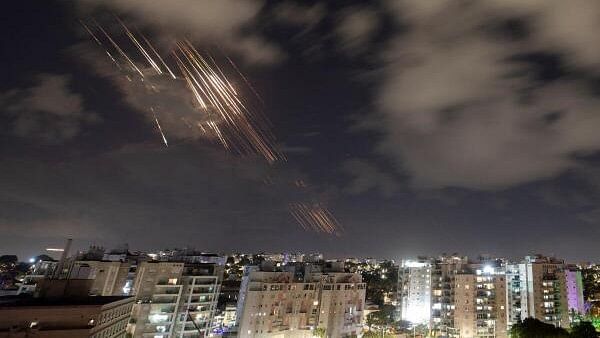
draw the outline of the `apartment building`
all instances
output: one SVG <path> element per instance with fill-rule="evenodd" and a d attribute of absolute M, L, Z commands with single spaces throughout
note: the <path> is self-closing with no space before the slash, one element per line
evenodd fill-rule
<path fill-rule="evenodd" d="M 581 273 L 575 266 L 566 266 L 562 260 L 541 256 L 527 256 L 521 262 L 511 263 L 481 257 L 473 262 L 464 257 L 454 256 L 441 256 L 436 260 L 421 259 L 417 261 L 404 262 L 400 269 L 399 297 L 401 318 L 416 323 L 423 322 L 422 318 L 427 318 L 426 306 L 427 300 L 427 278 L 431 279 L 430 306 L 429 322 L 432 336 L 441 337 L 505 337 L 510 327 L 519 321 L 529 317 L 535 318 L 550 324 L 566 328 L 570 326 L 570 313 L 575 312 L 584 313 L 583 292 Z M 431 271 L 430 277 L 426 274 L 429 266 Z"/>
<path fill-rule="evenodd" d="M 126 327 L 130 317 L 133 301 L 133 297 L 117 296 L 89 296 L 89 291 L 93 281 L 89 279 L 63 279 L 43 278 L 37 281 L 35 290 L 31 293 L 12 297 L 1 297 L 0 302 L 0 338 L 33 337 L 60 338 L 124 338 Z"/>
<path fill-rule="evenodd" d="M 126 326 L 129 320 L 133 299 L 129 297 L 112 296 L 98 297 L 68 298 L 53 300 L 21 297 L 10 299 L 3 299 L 0 305 L 0 338 L 17 337 L 92 338 L 124 338 Z"/>
<path fill-rule="evenodd" d="M 402 262 L 399 269 L 399 286 L 398 284 L 399 315 L 400 319 L 410 322 L 415 325 L 422 324 L 428 325 L 431 318 L 431 291 L 432 265 L 430 259 L 422 259 L 418 260 L 407 260 Z"/>
<path fill-rule="evenodd" d="M 578 267 L 570 266 L 565 269 L 565 285 L 567 297 L 567 309 L 569 313 L 574 312 L 580 314 L 584 314 L 586 313 L 583 295 L 583 287 L 582 274 Z"/>
<path fill-rule="evenodd" d="M 241 285 L 245 288 L 240 290 L 240 294 L 238 305 L 238 311 L 239 335 L 245 337 L 274 337 L 307 338 L 312 337 L 312 329 L 317 325 L 318 299 L 317 282 L 295 282 L 294 272 L 279 272 L 249 271 Z"/>
<path fill-rule="evenodd" d="M 566 328 L 570 326 L 567 296 L 567 277 L 565 273 L 565 265 L 563 260 L 537 255 L 539 256 L 528 256 L 520 263 L 508 267 L 510 280 L 507 284 L 507 294 L 509 326 L 513 325 L 519 319 L 531 317 L 553 325 Z"/>
<path fill-rule="evenodd" d="M 432 285 L 431 294 L 431 312 L 430 327 L 433 334 L 439 337 L 458 337 L 455 327 L 454 321 L 455 299 L 454 301 L 455 285 L 455 277 L 457 273 L 469 268 L 469 263 L 467 257 L 453 255 L 451 256 L 442 256 L 435 259 L 432 265 L 432 272 L 431 281 Z"/>
<path fill-rule="evenodd" d="M 149 261 L 139 264 L 133 290 L 136 301 L 132 313 L 133 320 L 128 329 L 133 337 L 203 337 L 210 336 L 214 327 L 213 320 L 215 313 L 222 276 L 222 269 L 215 264 Z"/>
<path fill-rule="evenodd" d="M 92 279 L 93 281 L 90 291 L 91 295 L 109 296 L 128 295 L 127 282 L 130 273 L 131 263 L 127 262 L 113 261 L 74 261 L 70 269 L 69 276 L 70 279 Z"/>
<path fill-rule="evenodd" d="M 366 286 L 359 274 L 339 272 L 311 272 L 309 268 L 303 276 L 294 271 L 260 271 L 256 266 L 246 270 L 242 281 L 238 303 L 238 330 L 240 337 L 313 338 L 313 330 L 318 327 L 325 330 L 327 337 L 348 337 L 358 335 L 362 327 L 362 315 L 364 308 Z"/>
<path fill-rule="evenodd" d="M 474 264 L 470 269 L 466 269 L 455 274 L 454 301 L 455 305 L 453 322 L 456 334 L 462 338 L 507 338 L 506 301 L 506 280 L 504 268 L 500 266 Z"/>
<path fill-rule="evenodd" d="M 317 301 L 318 308 L 317 327 L 326 329 L 326 337 L 354 337 L 360 334 L 363 324 L 362 320 L 365 303 L 366 291 L 366 284 L 362 282 L 362 275 L 353 273 L 331 272 L 320 274 L 313 274 L 313 280 L 318 280 L 318 288 L 320 297 Z"/>

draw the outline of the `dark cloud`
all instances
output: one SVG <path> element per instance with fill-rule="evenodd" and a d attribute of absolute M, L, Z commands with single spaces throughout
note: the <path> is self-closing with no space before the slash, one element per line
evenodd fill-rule
<path fill-rule="evenodd" d="M 189 245 L 208 251 L 316 250 L 331 255 L 394 257 L 453 252 L 522 255 L 538 251 L 579 258 L 594 255 L 600 182 L 590 158 L 599 150 L 597 99 L 586 81 L 597 77 L 598 49 L 594 43 L 596 2 L 576 0 L 573 4 L 551 0 L 431 1 L 381 1 L 358 5 L 339 2 L 225 0 L 212 2 L 176 0 L 166 5 L 160 0 L 85 0 L 75 4 L 82 11 L 44 15 L 55 2 L 25 3 L 4 21 L 16 38 L 4 42 L 14 60 L 28 56 L 4 83 L 22 82 L 24 72 L 67 72 L 82 89 L 72 87 L 69 78 L 43 93 L 64 92 L 59 102 L 45 99 L 32 101 L 53 103 L 32 113 L 39 128 L 25 136 L 69 131 L 54 139 L 67 140 L 86 131 L 77 141 L 45 146 L 14 135 L 18 115 L 33 105 L 24 100 L 38 84 L 2 95 L 6 107 L 14 106 L 0 150 L 0 232 L 3 251 L 33 254 L 46 246 L 62 245 L 65 237 L 75 237 L 81 247 L 93 242 L 110 247 L 126 241 L 137 250 Z M 180 118 L 195 114 L 185 87 L 174 85 L 165 91 L 160 79 L 151 79 L 159 94 L 149 85 L 129 82 L 100 51 L 76 45 L 65 63 L 60 48 L 80 43 L 84 33 L 73 17 L 96 18 L 118 37 L 113 12 L 153 39 L 161 52 L 169 52 L 173 37 L 188 36 L 199 49 L 216 51 L 215 44 L 234 57 L 262 97 L 279 143 L 290 161 L 269 166 L 257 158 L 236 156 L 189 130 Z M 331 237 L 301 230 L 287 212 L 288 202 L 326 203 L 346 229 L 343 237 Z M 162 148 L 149 106 L 163 107 L 157 112 L 171 145 Z M 91 127 L 75 111 L 87 112 L 89 106 L 104 122 Z M 37 48 L 56 57 L 31 57 L 32 40 Z M 64 118 L 76 124 L 75 128 L 50 124 Z M 278 62 L 286 67 L 254 67 Z M 73 113 L 56 114 L 58 107 Z M 553 233 L 540 241 L 540 233 Z M 356 124 L 348 116 L 360 116 Z"/>
<path fill-rule="evenodd" d="M 311 5 L 301 4 L 291 1 L 283 1 L 274 6 L 272 13 L 274 21 L 281 22 L 285 24 L 288 24 L 300 26 L 304 26 L 306 30 L 310 30 L 320 23 L 325 17 L 328 12 L 324 3 L 316 3 Z"/>
<path fill-rule="evenodd" d="M 263 227 L 264 232 L 281 239 L 284 233 L 299 231 L 299 227 L 288 214 L 287 207 L 290 201 L 302 200 L 312 192 L 294 189 L 295 172 L 271 168 L 258 159 L 241 159 L 201 146 L 189 144 L 171 148 L 167 151 L 156 146 L 132 145 L 97 157 L 57 163 L 49 163 L 33 159 L 19 160 L 3 160 L 0 164 L 4 171 L 0 178 L 2 209 L 0 220 L 0 231 L 6 235 L 0 246 L 8 245 L 11 237 L 25 232 L 29 238 L 28 243 L 37 248 L 45 243 L 34 244 L 36 238 L 50 238 L 57 239 L 71 237 L 104 243 L 130 242 L 135 247 L 186 245 L 190 243 L 208 248 L 219 249 L 253 246 L 257 243 L 247 243 L 231 231 Z M 13 207 L 19 211 L 8 213 Z"/>
<path fill-rule="evenodd" d="M 70 76 L 61 74 L 39 74 L 35 80 L 35 84 L 30 87 L 14 89 L 0 94 L 0 103 L 12 121 L 10 132 L 20 137 L 29 138 L 51 143 L 59 143 L 71 139 L 80 133 L 84 126 L 98 121 L 99 117 L 95 113 L 85 110 L 82 96 L 74 92 L 70 87 Z"/>
<path fill-rule="evenodd" d="M 346 174 L 350 176 L 350 181 L 346 186 L 345 191 L 351 194 L 359 194 L 374 190 L 381 193 L 383 196 L 390 197 L 400 190 L 400 183 L 394 176 L 383 171 L 374 164 L 361 159 L 352 159 L 345 161 L 342 165 L 342 171 Z"/>
<path fill-rule="evenodd" d="M 284 145 L 286 144 L 280 146 L 277 148 L 284 153 L 291 154 L 310 154 L 312 151 L 311 147 L 301 146 Z"/>

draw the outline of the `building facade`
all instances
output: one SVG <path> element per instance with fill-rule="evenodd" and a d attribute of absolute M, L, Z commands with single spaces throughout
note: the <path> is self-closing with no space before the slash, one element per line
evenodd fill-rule
<path fill-rule="evenodd" d="M 399 279 L 398 294 L 400 313 L 400 319 L 410 322 L 415 325 L 423 324 L 428 325 L 431 318 L 431 291 L 432 265 L 430 261 L 426 259 L 415 261 L 409 260 L 403 261 L 399 269 Z"/>
<path fill-rule="evenodd" d="M 222 270 L 214 264 L 176 262 L 165 262 L 149 261 L 142 262 L 138 268 L 133 290 L 135 295 L 136 303 L 133 308 L 132 316 L 133 320 L 128 329 L 133 337 L 203 337 L 210 336 L 214 327 L 214 318 L 222 275 Z"/>
<path fill-rule="evenodd" d="M 507 284 L 507 295 L 509 295 L 509 326 L 513 325 L 517 320 L 531 317 L 559 327 L 568 328 L 570 324 L 567 297 L 567 280 L 564 261 L 553 258 L 540 256 L 527 256 L 522 262 L 511 266 L 510 283 Z M 514 312 L 520 312 L 517 316 Z"/>
<path fill-rule="evenodd" d="M 567 296 L 567 308 L 570 313 L 573 312 L 582 315 L 586 313 L 583 294 L 583 287 L 582 274 L 580 270 L 575 267 L 567 267 L 565 270 L 565 284 Z"/>
<path fill-rule="evenodd" d="M 69 299 L 65 298 L 54 300 L 21 297 L 0 303 L 0 338 L 38 337 L 57 338 L 124 338 L 126 333 L 126 327 L 129 320 L 133 302 L 133 298 L 129 297 L 109 296 L 105 297 L 98 296 Z"/>
<path fill-rule="evenodd" d="M 326 337 L 355 337 L 360 334 L 363 326 L 363 313 L 365 304 L 366 290 L 366 284 L 362 282 L 362 277 L 360 274 L 335 272 L 333 273 L 313 274 L 312 279 L 318 281 L 317 287 L 319 291 L 318 307 L 317 327 L 325 329 Z"/>
<path fill-rule="evenodd" d="M 435 259 L 432 265 L 432 274 L 431 309 L 430 328 L 433 334 L 439 337 L 458 337 L 455 326 L 454 321 L 455 299 L 454 301 L 455 287 L 455 277 L 457 273 L 469 268 L 469 263 L 467 258 L 455 255 L 451 256 L 442 256 Z"/>
<path fill-rule="evenodd" d="M 69 279 L 92 279 L 93 281 L 90 291 L 91 295 L 109 296 L 128 295 L 128 292 L 126 288 L 128 276 L 132 265 L 128 262 L 112 261 L 75 261 L 70 268 Z"/>
<path fill-rule="evenodd" d="M 455 305 L 453 322 L 456 334 L 462 338 L 507 338 L 506 301 L 506 282 L 504 268 L 487 265 L 473 266 L 470 271 L 463 271 L 455 275 L 455 292 L 454 299 Z"/>
<path fill-rule="evenodd" d="M 402 319 L 418 324 L 429 321 L 429 327 L 433 336 L 440 337 L 506 337 L 510 327 L 521 320 L 531 317 L 559 327 L 568 328 L 572 319 L 571 313 L 585 313 L 581 272 L 575 266 L 566 266 L 562 260 L 541 256 L 528 256 L 518 263 L 508 263 L 504 261 L 481 257 L 475 261 L 454 255 L 429 260 L 424 259 L 414 262 L 404 262 L 400 269 L 399 300 L 399 310 Z M 431 292 L 427 293 L 427 278 L 431 279 Z M 426 309 L 427 296 L 430 297 L 429 314 Z M 426 273 L 431 270 L 430 277 Z"/>
<path fill-rule="evenodd" d="M 252 337 L 311 338 L 316 327 L 322 329 L 328 337 L 350 337 L 359 335 L 362 329 L 362 320 L 364 308 L 366 286 L 359 274 L 338 272 L 320 273 L 307 273 L 302 276 L 293 271 L 260 271 L 256 267 L 247 269 L 242 282 L 238 304 L 238 332 L 240 337 Z"/>

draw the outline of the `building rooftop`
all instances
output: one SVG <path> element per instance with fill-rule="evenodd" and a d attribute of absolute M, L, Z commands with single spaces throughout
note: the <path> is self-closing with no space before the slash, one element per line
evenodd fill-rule
<path fill-rule="evenodd" d="M 129 298 L 134 298 L 127 296 L 90 296 L 86 297 L 64 298 L 55 299 L 41 298 L 37 298 L 30 296 L 18 295 L 20 296 L 8 296 L 0 297 L 0 309 L 11 307 L 21 307 L 34 306 L 38 307 L 43 306 L 62 306 L 85 305 L 103 305 Z"/>

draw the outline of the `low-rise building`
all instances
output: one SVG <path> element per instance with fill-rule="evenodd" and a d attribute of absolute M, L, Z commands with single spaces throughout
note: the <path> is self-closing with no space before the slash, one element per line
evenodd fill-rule
<path fill-rule="evenodd" d="M 129 320 L 133 301 L 132 297 L 112 296 L 92 296 L 88 297 L 49 299 L 29 297 L 3 298 L 0 302 L 0 338 L 36 337 L 55 338 L 124 338 L 127 324 Z"/>
<path fill-rule="evenodd" d="M 131 267 L 130 262 L 112 261 L 74 261 L 70 269 L 69 279 L 92 279 L 93 281 L 90 291 L 90 295 L 99 295 L 103 296 L 120 295 L 128 295 L 127 282 Z"/>

